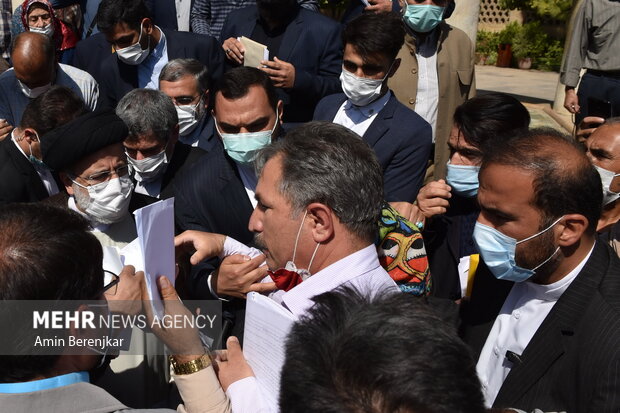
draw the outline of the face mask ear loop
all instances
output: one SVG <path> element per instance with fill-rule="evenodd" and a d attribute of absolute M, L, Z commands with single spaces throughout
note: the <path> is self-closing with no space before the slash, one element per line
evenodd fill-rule
<path fill-rule="evenodd" d="M 550 261 L 557 253 L 560 249 L 560 246 L 558 246 L 552 255 L 534 268 L 533 267 L 532 271 L 535 271 Z"/>
<path fill-rule="evenodd" d="M 318 243 L 317 244 L 309 262 L 308 269 L 307 269 L 310 274 L 311 272 L 311 266 L 316 254 L 318 250 L 320 245 L 322 244 Z"/>
<path fill-rule="evenodd" d="M 293 253 L 292 262 L 295 263 L 296 250 L 297 248 L 298 242 L 305 219 L 307 215 L 307 208 L 301 221 L 301 223 L 299 227 L 295 242 L 294 249 Z"/>
<path fill-rule="evenodd" d="M 545 229 L 531 236 L 517 242 L 516 244 L 519 244 L 525 242 L 534 238 L 544 233 L 549 230 L 559 222 L 564 216 L 561 216 L 549 226 Z"/>

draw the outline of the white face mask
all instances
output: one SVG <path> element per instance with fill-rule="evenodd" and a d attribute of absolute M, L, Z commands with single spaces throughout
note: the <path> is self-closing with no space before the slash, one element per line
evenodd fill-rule
<path fill-rule="evenodd" d="M 85 186 L 72 179 L 73 184 L 88 190 L 88 197 L 85 196 L 82 191 L 74 189 L 74 195 L 77 206 L 82 210 L 93 220 L 102 224 L 109 224 L 121 221 L 128 213 L 128 208 L 133 188 L 133 184 L 128 175 L 108 180 L 95 185 Z"/>
<path fill-rule="evenodd" d="M 54 28 L 51 23 L 43 27 L 29 27 L 29 31 L 36 33 L 39 33 L 45 35 L 49 37 L 52 37 L 54 33 Z"/>
<path fill-rule="evenodd" d="M 175 106 L 178 115 L 179 135 L 184 136 L 189 135 L 196 127 L 198 123 L 204 116 L 206 112 L 202 103 L 202 97 L 197 104 L 193 105 L 185 105 Z"/>
<path fill-rule="evenodd" d="M 141 38 L 142 34 L 143 25 L 141 23 L 140 29 L 140 33 L 139 37 L 138 42 L 130 46 L 120 49 L 116 49 L 116 53 L 119 59 L 123 62 L 130 65 L 138 65 L 144 61 L 150 52 L 150 35 L 148 39 L 147 49 L 142 49 L 140 43 Z"/>
<path fill-rule="evenodd" d="M 349 100 L 356 106 L 365 106 L 380 97 L 383 83 L 392 69 L 393 62 L 383 79 L 373 79 L 356 76 L 343 67 L 340 78 L 342 89 Z"/>
<path fill-rule="evenodd" d="M 600 175 L 603 189 L 603 205 L 607 205 L 615 201 L 620 198 L 620 193 L 617 193 L 610 190 L 610 187 L 614 177 L 620 176 L 620 175 L 613 172 L 597 166 L 595 166 Z"/>
<path fill-rule="evenodd" d="M 168 161 L 166 152 L 167 144 L 161 152 L 156 155 L 139 160 L 133 158 L 127 154 L 127 159 L 134 178 L 139 182 L 147 182 L 155 180 L 163 174 L 168 164 Z"/>
<path fill-rule="evenodd" d="M 51 82 L 43 86 L 38 87 L 31 89 L 26 85 L 20 81 L 18 79 L 17 81 L 23 94 L 29 98 L 33 99 L 36 98 L 50 89 L 52 85 Z"/>

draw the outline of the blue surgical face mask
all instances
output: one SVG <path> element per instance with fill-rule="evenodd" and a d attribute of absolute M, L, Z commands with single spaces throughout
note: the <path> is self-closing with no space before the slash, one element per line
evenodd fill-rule
<path fill-rule="evenodd" d="M 559 250 L 559 245 L 556 249 L 547 259 L 532 269 L 526 269 L 518 266 L 515 261 L 515 253 L 517 245 L 535 238 L 549 230 L 559 222 L 564 217 L 561 217 L 545 229 L 531 236 L 519 241 L 504 234 L 495 229 L 476 221 L 473 237 L 476 245 L 484 262 L 496 278 L 509 281 L 518 282 L 522 282 L 534 275 L 536 270 L 548 262 Z"/>
<path fill-rule="evenodd" d="M 403 16 L 405 22 L 414 32 L 421 33 L 426 33 L 432 31 L 443 19 L 443 15 L 446 7 L 442 7 L 433 5 L 417 5 L 407 5 L 405 10 L 404 17 Z"/>
<path fill-rule="evenodd" d="M 481 166 L 467 165 L 458 165 L 452 164 L 448 160 L 447 167 L 447 172 L 446 181 L 451 187 L 453 192 L 458 195 L 465 197 L 475 197 L 477 194 L 479 185 L 478 174 Z"/>
<path fill-rule="evenodd" d="M 227 134 L 220 131 L 219 126 L 216 120 L 216 129 L 222 139 L 225 150 L 230 157 L 236 162 L 243 165 L 247 165 L 253 162 L 259 150 L 265 147 L 271 142 L 272 136 L 278 124 L 278 111 L 276 108 L 276 119 L 273 128 L 270 130 L 256 132 L 246 133 Z"/>

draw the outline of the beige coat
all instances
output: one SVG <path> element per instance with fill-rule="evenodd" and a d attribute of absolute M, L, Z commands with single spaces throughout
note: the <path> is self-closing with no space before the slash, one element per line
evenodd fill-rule
<path fill-rule="evenodd" d="M 440 25 L 440 33 L 437 57 L 437 65 L 439 89 L 439 96 L 437 120 L 435 135 L 434 179 L 445 178 L 446 164 L 449 158 L 449 152 L 447 143 L 453 122 L 453 117 L 456 107 L 475 95 L 474 56 L 474 47 L 470 38 L 462 31 L 443 22 Z M 401 60 L 400 67 L 389 81 L 389 86 L 395 94 L 398 100 L 406 106 L 414 110 L 417 92 L 418 68 L 413 37 L 407 34 L 405 42 L 398 55 Z"/>

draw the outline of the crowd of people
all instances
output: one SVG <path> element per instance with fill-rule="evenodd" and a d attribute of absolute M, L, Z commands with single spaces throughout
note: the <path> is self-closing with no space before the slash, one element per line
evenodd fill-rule
<path fill-rule="evenodd" d="M 14 322 L 4 341 L 20 351 L 12 354 L 0 342 L 0 412 L 121 412 L 125 411 L 232 412 L 620 412 L 620 118 L 614 109 L 620 60 L 588 57 L 592 47 L 607 53 L 614 47 L 600 39 L 588 45 L 592 10 L 618 18 L 620 5 L 607 0 L 585 0 L 562 76 L 567 88 L 565 107 L 578 115 L 575 137 L 551 129 L 531 127 L 529 110 L 513 96 L 490 91 L 476 96 L 473 43 L 464 32 L 446 22 L 457 6 L 454 0 L 350 0 L 340 22 L 321 13 L 317 0 L 220 0 L 25 0 L 9 17 L 3 0 L 0 78 L 0 304 L 25 301 L 76 302 L 98 299 L 110 313 L 157 318 L 149 302 L 150 287 L 158 291 L 166 317 L 192 317 L 191 300 L 221 304 L 220 334 L 209 338 L 192 326 L 134 328 L 131 355 L 88 347 L 45 354 L 31 351 L 29 326 Z M 128 264 L 116 273 L 103 268 L 109 248 L 129 248 L 138 235 L 133 211 L 173 197 L 177 272 L 152 280 Z M 247 300 L 259 293 L 295 322 L 284 343 L 285 359 L 271 394 L 260 382 L 243 352 Z M 89 331 L 68 323 L 58 333 L 87 340 Z M 590 112 L 597 92 L 610 113 Z M 256 42 L 266 49 L 256 68 L 245 61 L 256 58 Z M 579 69 L 587 68 L 578 95 Z"/>

